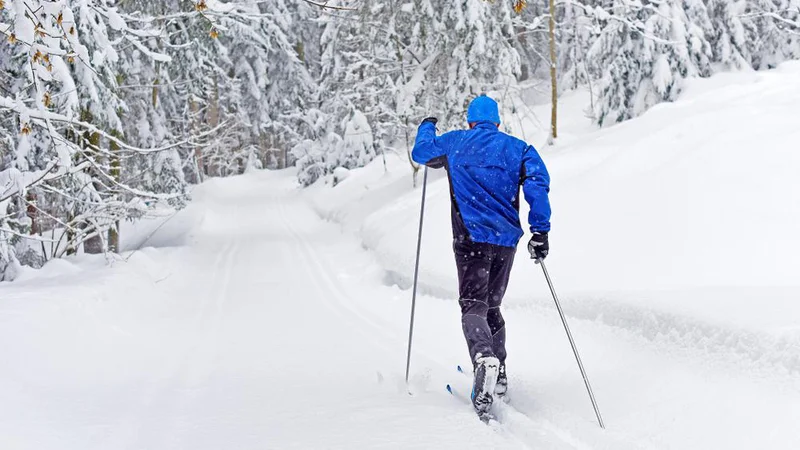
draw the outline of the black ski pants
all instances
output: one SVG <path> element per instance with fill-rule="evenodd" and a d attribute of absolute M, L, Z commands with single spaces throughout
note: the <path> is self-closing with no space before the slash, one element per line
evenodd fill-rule
<path fill-rule="evenodd" d="M 506 358 L 505 340 L 506 334 L 505 323 L 500 310 L 501 303 L 507 287 L 516 249 L 489 244 L 472 242 L 467 240 L 457 240 L 453 242 L 459 282 L 459 302 L 462 313 L 462 326 L 473 365 L 479 356 L 495 356 L 503 363 Z"/>

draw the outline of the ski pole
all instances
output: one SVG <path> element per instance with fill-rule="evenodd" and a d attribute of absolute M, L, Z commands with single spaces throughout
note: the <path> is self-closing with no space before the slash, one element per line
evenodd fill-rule
<path fill-rule="evenodd" d="M 412 300 L 410 320 L 408 343 L 407 359 L 405 377 L 406 385 L 408 384 L 413 333 L 415 313 L 416 296 L 417 292 L 418 279 L 422 232 L 425 206 L 428 168 L 427 165 L 424 169 L 422 194 L 418 238 L 416 252 L 416 258 L 412 291 Z"/>
<path fill-rule="evenodd" d="M 551 279 L 544 263 L 543 259 L 536 259 L 536 263 L 540 264 L 552 295 L 565 330 L 574 354 L 582 376 L 590 398 L 600 426 L 603 430 L 605 427 L 597 403 L 576 346 L 565 317 Z"/>

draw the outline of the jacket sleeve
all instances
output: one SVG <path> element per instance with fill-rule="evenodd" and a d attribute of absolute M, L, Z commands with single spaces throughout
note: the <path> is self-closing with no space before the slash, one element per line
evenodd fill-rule
<path fill-rule="evenodd" d="M 443 167 L 447 153 L 447 140 L 445 136 L 437 137 L 435 124 L 430 122 L 426 122 L 419 125 L 414 147 L 412 151 L 412 159 L 417 163 L 426 165 L 432 168 L 439 168 Z"/>
<path fill-rule="evenodd" d="M 551 209 L 549 201 L 550 181 L 550 177 L 542 159 L 536 150 L 533 146 L 528 146 L 524 151 L 522 163 L 522 183 L 524 198 L 530 206 L 529 223 L 531 232 L 537 232 L 544 233 L 550 231 L 550 223 Z"/>

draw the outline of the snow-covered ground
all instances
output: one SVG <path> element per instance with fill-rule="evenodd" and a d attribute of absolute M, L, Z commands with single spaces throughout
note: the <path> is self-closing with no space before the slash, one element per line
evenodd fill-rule
<path fill-rule="evenodd" d="M 520 250 L 505 304 L 509 349 L 510 405 L 500 408 L 500 426 L 485 427 L 466 404 L 444 391 L 446 383 L 465 393 L 471 382 L 454 369 L 469 362 L 461 331 L 450 242 L 448 188 L 442 173 L 431 170 L 410 387 L 404 386 L 405 352 L 420 189 L 413 189 L 407 160 L 394 156 L 355 171 L 334 188 L 320 184 L 304 191 L 297 188 L 292 171 L 258 173 L 208 182 L 196 189 L 192 205 L 154 232 L 143 249 L 133 252 L 156 227 L 126 232 L 130 259 L 107 264 L 103 257 L 81 257 L 53 263 L 0 288 L 0 449 L 245 449 L 280 448 L 793 449 L 800 448 L 800 267 L 800 152 L 800 63 L 788 63 L 771 72 L 728 74 L 694 82 L 678 103 L 660 105 L 636 120 L 603 130 L 593 130 L 582 114 L 586 99 L 579 93 L 562 99 L 561 140 L 556 147 L 540 149 L 553 177 L 553 227 L 549 265 L 609 429 L 599 430 L 564 333 L 539 269 Z M 512 131 L 538 145 L 545 139 L 534 117 L 548 117 L 544 105 L 510 121 Z"/>

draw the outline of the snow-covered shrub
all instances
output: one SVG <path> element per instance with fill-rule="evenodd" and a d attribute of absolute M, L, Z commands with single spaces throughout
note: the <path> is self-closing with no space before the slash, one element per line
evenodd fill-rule
<path fill-rule="evenodd" d="M 340 148 L 334 150 L 334 154 L 338 163 L 337 165 L 350 169 L 364 166 L 375 158 L 376 154 L 372 130 L 365 115 L 356 110 L 344 126 L 344 133 Z"/>
<path fill-rule="evenodd" d="M 377 156 L 373 133 L 366 116 L 358 111 L 354 111 L 350 117 L 346 119 L 342 125 L 342 136 L 334 132 L 330 132 L 321 138 L 314 141 L 308 140 L 301 142 L 292 148 L 292 155 L 297 159 L 298 179 L 304 187 L 312 184 L 322 177 L 330 174 L 338 167 L 352 169 L 366 165 Z"/>
<path fill-rule="evenodd" d="M 319 178 L 332 173 L 338 167 L 349 169 L 361 167 L 373 160 L 377 155 L 372 130 L 365 115 L 356 110 L 342 125 L 342 136 L 335 132 L 330 132 L 316 141 L 306 140 L 298 144 L 292 150 L 292 154 L 297 159 L 298 179 L 302 185 L 307 186 L 316 182 Z"/>
<path fill-rule="evenodd" d="M 291 152 L 296 161 L 296 166 L 298 169 L 298 181 L 304 186 L 309 186 L 330 172 L 331 163 L 328 158 L 334 153 L 332 149 L 341 148 L 341 139 L 336 133 L 329 133 L 319 140 L 315 141 L 309 140 L 305 140 L 299 143 L 292 148 Z"/>

